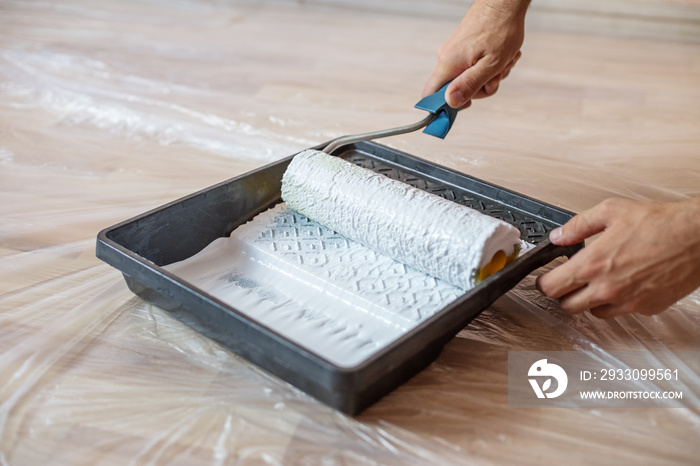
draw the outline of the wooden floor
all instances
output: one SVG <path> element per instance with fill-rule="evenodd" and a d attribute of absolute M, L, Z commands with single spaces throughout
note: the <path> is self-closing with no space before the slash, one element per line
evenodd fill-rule
<path fill-rule="evenodd" d="M 94 240 L 99 230 L 175 199 L 339 135 L 408 124 L 425 116 L 413 108 L 433 67 L 437 47 L 450 33 L 460 18 L 366 12 L 299 2 L 266 2 L 254 7 L 226 3 L 34 2 L 0 2 L 0 464 L 410 464 L 694 464 L 699 454 L 699 375 L 689 375 L 689 396 L 681 409 L 519 410 L 507 408 L 507 355 L 510 350 L 573 350 L 603 358 L 612 349 L 698 349 L 700 294 L 696 292 L 657 318 L 629 317 L 603 322 L 585 315 L 571 319 L 533 289 L 538 271 L 501 299 L 449 344 L 434 364 L 356 419 L 346 418 L 233 355 L 128 292 L 118 272 L 94 258 Z M 496 95 L 465 110 L 444 142 L 420 133 L 392 138 L 386 144 L 578 213 L 609 196 L 674 200 L 700 195 L 700 47 L 692 41 L 546 30 L 531 22 L 520 62 Z M 696 8 L 698 2 L 678 1 L 674 7 Z"/>

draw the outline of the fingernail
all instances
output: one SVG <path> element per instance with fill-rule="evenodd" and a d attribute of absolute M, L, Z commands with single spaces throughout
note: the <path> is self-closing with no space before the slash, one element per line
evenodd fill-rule
<path fill-rule="evenodd" d="M 551 242 L 556 244 L 556 242 L 560 240 L 562 237 L 562 231 L 561 227 L 559 227 L 551 231 L 549 237 Z"/>
<path fill-rule="evenodd" d="M 453 108 L 458 108 L 461 106 L 465 99 L 463 94 L 460 90 L 456 89 L 449 94 L 449 100 L 448 104 Z"/>

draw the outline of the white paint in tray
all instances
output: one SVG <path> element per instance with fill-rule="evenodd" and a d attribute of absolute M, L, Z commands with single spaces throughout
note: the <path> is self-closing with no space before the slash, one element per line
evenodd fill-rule
<path fill-rule="evenodd" d="M 258 216 L 235 230 L 229 238 L 219 238 L 199 253 L 185 260 L 165 267 L 173 273 L 231 306 L 256 321 L 287 337 L 295 343 L 339 366 L 350 367 L 357 365 L 444 307 L 462 294 L 463 290 L 379 254 L 328 229 L 292 210 L 282 203 Z"/>

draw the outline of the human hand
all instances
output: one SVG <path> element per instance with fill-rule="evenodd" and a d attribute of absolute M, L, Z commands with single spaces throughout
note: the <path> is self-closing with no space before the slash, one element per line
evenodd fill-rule
<path fill-rule="evenodd" d="M 468 107 L 472 99 L 491 96 L 497 91 L 501 80 L 506 78 L 521 55 L 520 49 L 524 39 L 524 18 L 530 0 L 476 0 L 470 7 L 454 34 L 438 48 L 438 63 L 423 91 L 423 97 L 438 91 L 446 82 L 452 80 L 445 93 L 447 103 L 454 108 Z"/>
<path fill-rule="evenodd" d="M 700 286 L 700 198 L 682 202 L 667 203 L 618 199 L 609 199 L 573 218 L 562 227 L 551 232 L 550 241 L 558 246 L 575 244 L 598 233 L 603 232 L 592 244 L 577 252 L 570 260 L 538 278 L 536 287 L 546 295 L 560 300 L 561 309 L 574 315 L 589 309 L 593 315 L 603 318 L 637 312 L 648 315 L 659 313 Z"/>

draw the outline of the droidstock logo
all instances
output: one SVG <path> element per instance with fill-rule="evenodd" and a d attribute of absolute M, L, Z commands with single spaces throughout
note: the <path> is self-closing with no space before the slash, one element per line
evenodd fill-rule
<path fill-rule="evenodd" d="M 555 398 L 563 394 L 567 387 L 568 383 L 568 378 L 566 373 L 563 368 L 558 365 L 551 363 L 547 363 L 547 359 L 541 359 L 532 364 L 528 372 L 528 377 L 536 377 L 528 379 L 534 391 L 538 398 Z M 555 391 L 548 392 L 552 384 L 552 378 L 556 379 L 557 383 Z M 538 379 L 542 379 L 542 385 L 540 385 Z"/>

